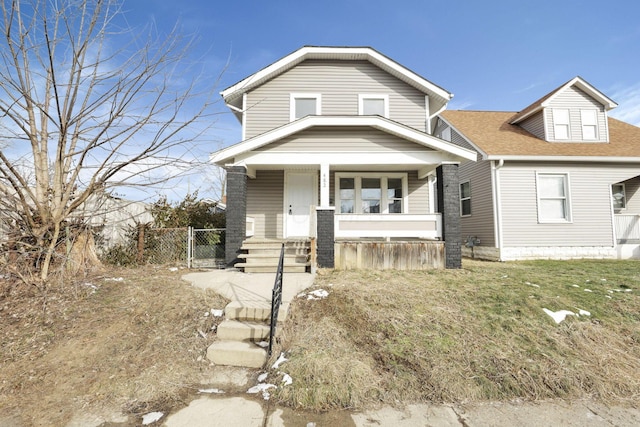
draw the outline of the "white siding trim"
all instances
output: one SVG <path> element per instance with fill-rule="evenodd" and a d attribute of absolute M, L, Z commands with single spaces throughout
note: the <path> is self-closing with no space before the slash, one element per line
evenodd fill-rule
<path fill-rule="evenodd" d="M 247 93 L 243 93 L 242 104 L 242 140 L 246 140 L 246 134 L 247 122 L 246 124 L 247 114 L 246 108 L 247 100 Z"/>
<path fill-rule="evenodd" d="M 428 95 L 425 95 L 425 127 L 426 133 L 431 134 L 432 132 L 431 122 L 430 109 L 430 100 Z"/>
<path fill-rule="evenodd" d="M 502 216 L 500 181 L 500 169 L 504 163 L 502 160 L 496 165 L 495 161 L 491 161 L 492 176 L 491 177 L 492 193 L 494 201 L 494 237 L 496 248 L 500 249 L 504 246 L 503 243 Z"/>

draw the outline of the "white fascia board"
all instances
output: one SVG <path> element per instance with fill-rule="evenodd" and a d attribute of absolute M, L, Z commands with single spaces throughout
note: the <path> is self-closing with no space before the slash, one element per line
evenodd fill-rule
<path fill-rule="evenodd" d="M 258 152 L 246 153 L 236 158 L 235 164 L 241 164 L 246 166 L 305 165 L 315 165 L 328 164 L 332 166 L 356 166 L 379 165 L 396 166 L 400 165 L 415 166 L 446 164 L 460 164 L 460 159 L 453 155 L 436 151 L 406 152 L 317 152 L 275 152 L 262 151 Z"/>
<path fill-rule="evenodd" d="M 241 93 L 257 83 L 258 84 L 266 78 L 277 75 L 306 59 L 320 59 L 324 57 L 352 59 L 354 55 L 358 55 L 378 66 L 383 66 L 403 76 L 415 85 L 425 91 L 429 91 L 441 97 L 446 101 L 451 100 L 454 95 L 432 83 L 405 67 L 369 47 L 324 47 L 306 46 L 299 49 L 257 72 L 249 76 L 232 86 L 219 92 L 228 104 L 228 98 L 232 99 L 240 95 L 236 92 Z"/>
<path fill-rule="evenodd" d="M 572 79 L 559 89 L 550 97 L 541 103 L 540 107 L 536 109 L 536 111 L 549 106 L 552 101 L 561 93 L 571 86 L 576 86 L 605 106 L 605 110 L 610 110 L 616 107 L 617 104 L 601 92 L 584 80 L 578 76 Z M 530 116 L 531 114 L 526 115 Z"/>
<path fill-rule="evenodd" d="M 525 161 L 539 161 L 568 162 L 581 162 L 604 163 L 640 163 L 640 157 L 627 157 L 605 156 L 533 156 L 529 155 L 525 156 L 515 155 L 490 155 L 485 158 L 485 160 Z"/>
<path fill-rule="evenodd" d="M 475 161 L 477 153 L 467 149 L 378 116 L 308 116 L 268 132 L 218 151 L 211 155 L 211 162 L 219 164 L 225 164 L 238 155 L 251 151 L 278 140 L 315 126 L 328 127 L 369 126 L 414 142 L 426 147 L 446 152 L 465 159 Z"/>

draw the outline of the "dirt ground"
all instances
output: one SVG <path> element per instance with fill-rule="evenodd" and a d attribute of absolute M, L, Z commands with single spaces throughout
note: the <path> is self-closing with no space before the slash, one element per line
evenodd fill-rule
<path fill-rule="evenodd" d="M 165 266 L 131 269 L 110 268 L 74 281 L 53 285 L 45 292 L 5 278 L 0 279 L 0 411 L 5 419 L 23 426 L 57 426 L 67 424 L 75 414 L 91 409 L 92 413 L 106 415 L 120 413 L 135 415 L 181 406 L 207 382 L 213 371 L 206 357 L 206 349 L 215 338 L 215 326 L 222 320 L 211 315 L 211 309 L 223 309 L 227 301 L 216 294 L 191 287 L 179 278 L 186 270 Z"/>

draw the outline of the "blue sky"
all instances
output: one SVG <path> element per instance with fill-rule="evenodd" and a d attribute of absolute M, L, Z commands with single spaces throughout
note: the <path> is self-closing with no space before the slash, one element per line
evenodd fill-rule
<path fill-rule="evenodd" d="M 124 13 L 130 25 L 139 26 L 153 22 L 161 35 L 178 23 L 184 33 L 196 36 L 198 40 L 192 59 L 203 62 L 211 75 L 217 74 L 228 63 L 217 88 L 218 92 L 304 45 L 339 46 L 370 46 L 455 95 L 448 108 L 455 109 L 518 111 L 578 74 L 619 104 L 610 115 L 640 126 L 640 3 L 635 0 L 611 0 L 607 2 L 589 0 L 489 1 L 454 0 L 444 1 L 416 0 L 334 0 L 310 2 L 277 0 L 236 2 L 231 0 L 125 0 Z M 240 125 L 220 102 L 220 114 L 211 135 L 211 151 L 240 140 Z M 203 187 L 200 196 L 206 196 L 207 189 Z"/>

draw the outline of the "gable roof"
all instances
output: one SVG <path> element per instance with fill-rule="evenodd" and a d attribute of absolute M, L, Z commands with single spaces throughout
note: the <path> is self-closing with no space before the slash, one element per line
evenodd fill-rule
<path fill-rule="evenodd" d="M 577 87 L 602 104 L 605 108 L 605 110 L 611 110 L 617 106 L 617 104 L 582 78 L 577 76 L 549 93 L 536 101 L 512 117 L 510 123 L 515 125 L 528 117 L 540 111 L 550 103 L 554 98 L 567 89 L 573 86 Z"/>
<path fill-rule="evenodd" d="M 307 116 L 300 119 L 218 151 L 210 155 L 211 162 L 223 166 L 237 156 L 251 151 L 292 135 L 313 127 L 366 126 L 377 129 L 429 148 L 452 154 L 462 159 L 475 160 L 477 155 L 473 151 L 414 129 L 391 120 L 378 116 Z"/>
<path fill-rule="evenodd" d="M 539 159 L 560 160 L 603 161 L 640 161 L 640 128 L 613 118 L 608 117 L 609 135 L 609 143 L 580 143 L 572 142 L 568 143 L 548 142 L 538 138 L 520 127 L 513 124 L 516 113 L 512 112 L 501 112 L 448 110 L 440 114 L 442 118 L 463 136 L 469 140 L 478 148 L 485 159 L 511 159 L 532 160 Z"/>
<path fill-rule="evenodd" d="M 412 71 L 370 47 L 338 47 L 316 46 L 304 46 L 220 92 L 226 104 L 233 108 L 241 108 L 241 100 L 243 94 L 292 68 L 298 64 L 308 59 L 345 60 L 355 61 L 360 60 L 368 61 L 408 84 L 429 95 L 439 97 L 444 104 L 452 98 L 453 94 L 436 85 Z"/>

